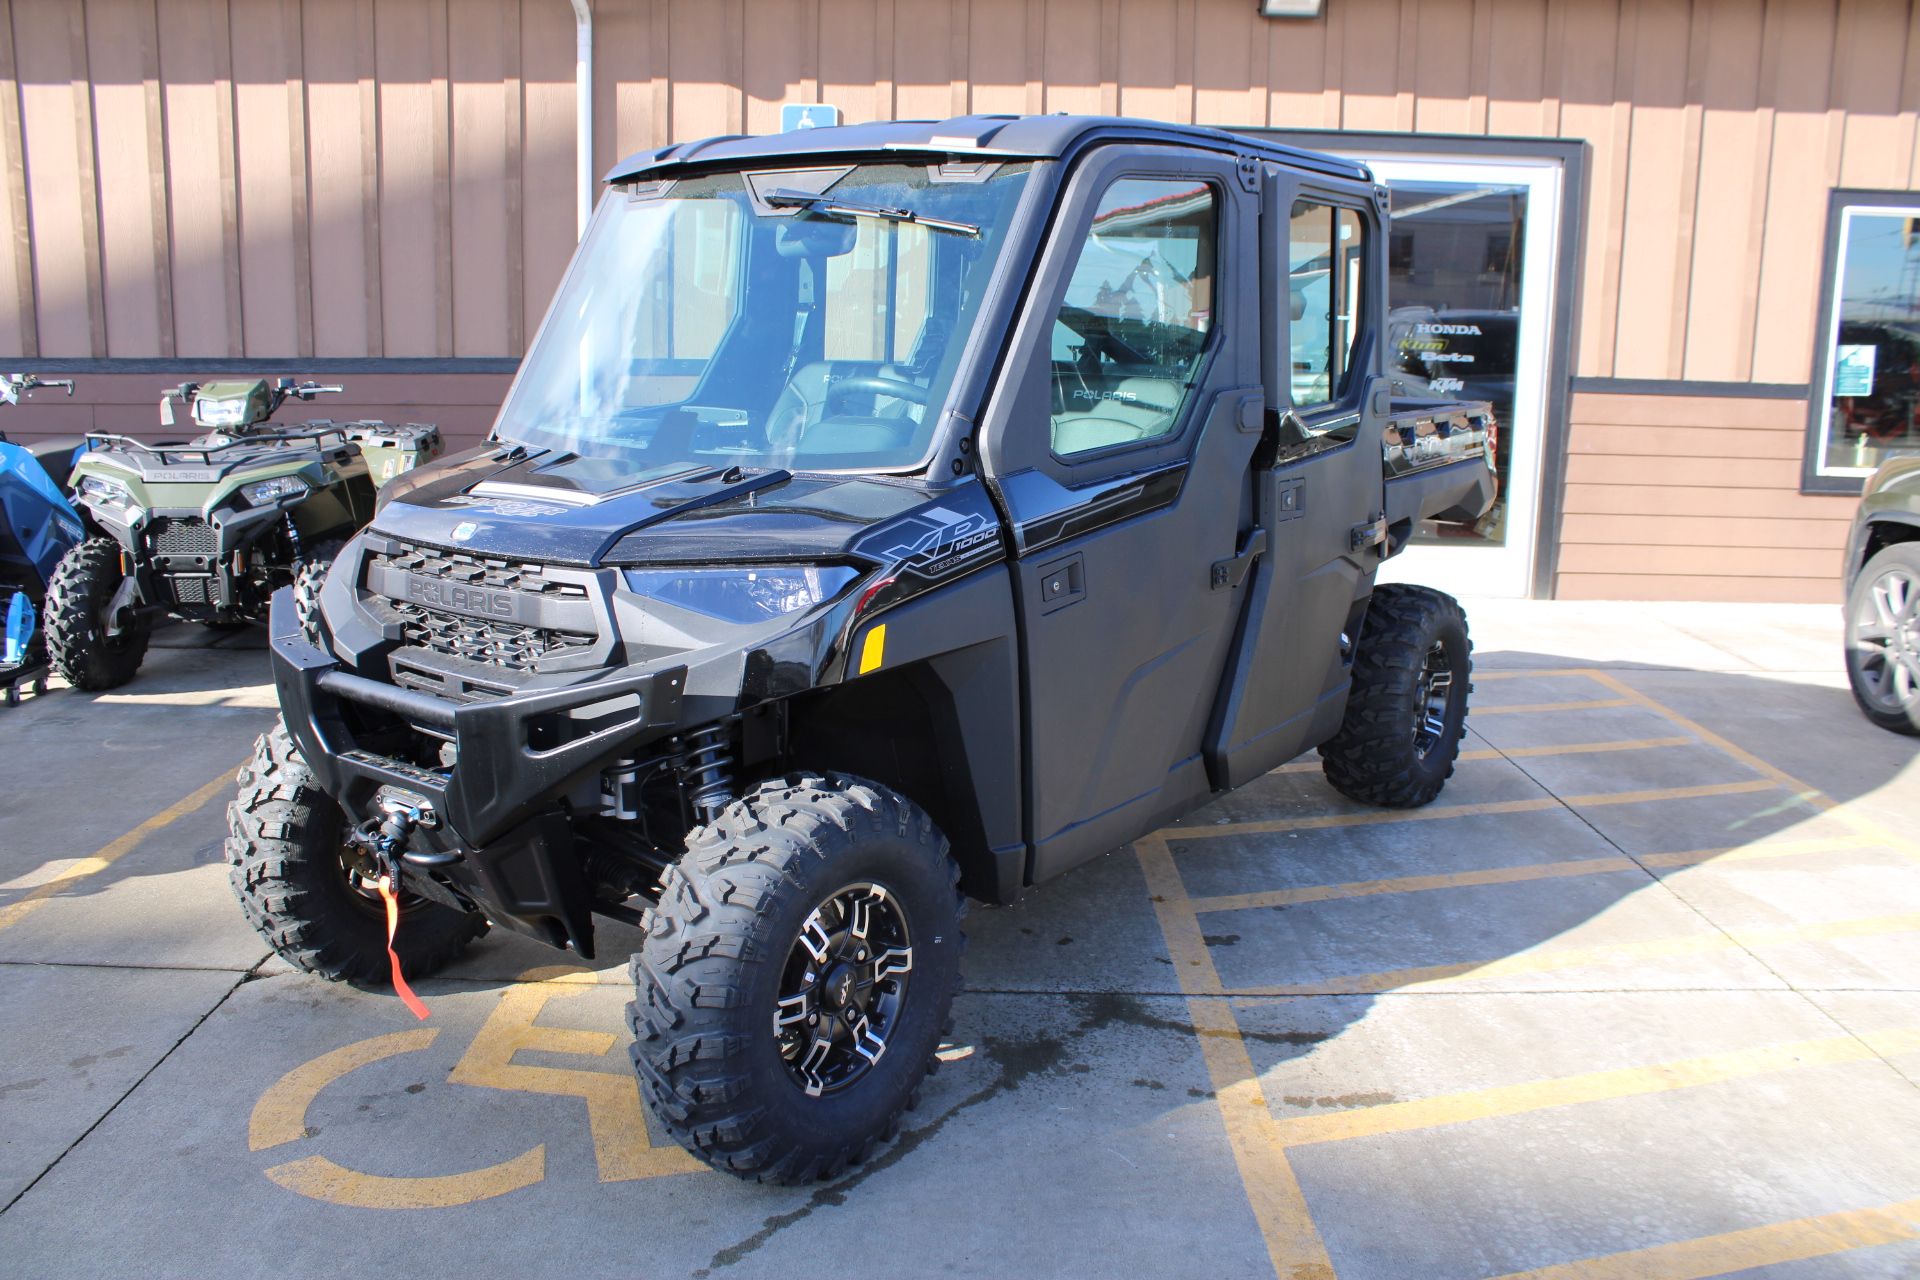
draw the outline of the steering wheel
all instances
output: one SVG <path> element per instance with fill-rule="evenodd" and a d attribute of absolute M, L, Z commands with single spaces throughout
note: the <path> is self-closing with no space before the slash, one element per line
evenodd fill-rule
<path fill-rule="evenodd" d="M 906 381 L 872 375 L 851 375 L 835 381 L 827 390 L 822 406 L 823 413 L 832 413 L 848 397 L 861 394 L 868 394 L 902 400 L 918 406 L 926 406 L 929 395 L 928 389 Z"/>

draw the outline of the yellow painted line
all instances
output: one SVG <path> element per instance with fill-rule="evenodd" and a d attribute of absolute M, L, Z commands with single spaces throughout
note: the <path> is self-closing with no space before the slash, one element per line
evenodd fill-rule
<path fill-rule="evenodd" d="M 340 1166 L 323 1156 L 311 1156 L 267 1169 L 266 1176 L 281 1187 L 323 1202 L 355 1208 L 392 1210 L 450 1208 L 496 1197 L 540 1182 L 545 1176 L 545 1146 L 537 1146 L 523 1154 L 483 1170 L 439 1176 L 398 1177 L 367 1174 Z"/>
<path fill-rule="evenodd" d="M 1290 1147 L 1418 1131 L 1569 1106 L 1698 1087 L 1803 1068 L 1878 1060 L 1884 1055 L 1920 1050 L 1920 1031 L 1903 1029 L 1861 1037 L 1845 1035 L 1753 1048 L 1641 1066 L 1613 1069 L 1280 1120 L 1281 1140 Z"/>
<path fill-rule="evenodd" d="M 1683 868 L 1722 862 L 1738 864 L 1801 855 L 1877 847 L 1875 841 L 1855 836 L 1768 842 L 1762 844 L 1649 854 L 1636 857 L 1612 856 L 1429 875 L 1403 877 L 1194 898 L 1190 908 L 1200 914 L 1266 908 L 1363 897 L 1526 882 L 1660 868 Z"/>
<path fill-rule="evenodd" d="M 1777 784 L 1767 778 L 1705 785 L 1562 797 L 1545 794 L 1525 799 L 1454 805 L 1434 805 L 1412 810 L 1366 810 L 1347 813 L 1307 815 L 1302 817 L 1187 827 L 1166 827 L 1156 834 L 1169 839 L 1188 840 L 1449 819 L 1466 817 L 1536 812 L 1575 806 L 1591 807 L 1713 797 L 1773 790 Z"/>
<path fill-rule="evenodd" d="M 1631 699 L 1615 698 L 1486 706 L 1471 706 L 1469 712 L 1469 718 L 1482 717 L 1490 715 L 1548 713 L 1600 709 L 1618 709 L 1635 705 Z"/>
<path fill-rule="evenodd" d="M 235 788 L 235 771 L 230 769 L 185 797 L 150 817 L 89 856 L 78 859 L 61 875 L 38 886 L 16 901 L 0 908 L 0 930 L 18 923 L 44 902 L 91 876 L 105 870 L 141 844 L 149 836 L 199 809 L 217 794 Z"/>
<path fill-rule="evenodd" d="M 1849 1210 L 1692 1239 L 1511 1274 L 1498 1280 L 1699 1280 L 1920 1238 L 1920 1198 L 1873 1209 Z"/>
<path fill-rule="evenodd" d="M 1526 679 L 1531 678 L 1560 678 L 1591 677 L 1594 673 L 1594 668 L 1574 668 L 1483 670 L 1477 669 L 1471 674 L 1474 682 Z"/>
<path fill-rule="evenodd" d="M 1547 948 L 1520 952 L 1488 960 L 1341 976 L 1310 983 L 1253 987 L 1229 991 L 1229 996 L 1262 998 L 1310 995 L 1373 994 L 1395 990 L 1428 988 L 1468 977 L 1479 979 L 1575 969 L 1620 959 L 1639 960 L 1674 959 L 1731 950 L 1798 943 L 1889 936 L 1920 931 L 1920 912 L 1835 921 L 1820 924 L 1706 934 L 1586 947 Z"/>
<path fill-rule="evenodd" d="M 1705 864 L 1742 863 L 1801 855 L 1865 849 L 1881 847 L 1882 842 L 1856 835 L 1786 840 L 1773 840 L 1738 846 L 1641 855 L 1638 861 L 1651 868 L 1684 868 Z"/>
<path fill-rule="evenodd" d="M 249 1121 L 249 1151 L 261 1151 L 303 1138 L 307 1133 L 306 1112 L 325 1086 L 359 1068 L 384 1059 L 429 1048 L 439 1033 L 437 1029 L 412 1029 L 362 1040 L 322 1055 L 288 1072 L 266 1091 L 257 1102 Z"/>
<path fill-rule="evenodd" d="M 1192 900 L 1191 909 L 1200 914 L 1266 908 L 1363 897 L 1478 886 L 1518 883 L 1548 879 L 1644 870 L 1630 858 L 1615 856 L 1421 876 L 1414 876 L 1207 897 Z"/>
<path fill-rule="evenodd" d="M 1659 738 L 1496 749 L 1476 749 L 1459 752 L 1457 759 L 1462 762 L 1473 762 L 1643 750 L 1701 744 L 1692 737 L 1667 737 Z M 1322 768 L 1318 759 L 1297 761 L 1281 766 L 1274 773 L 1320 773 Z"/>
<path fill-rule="evenodd" d="M 1587 673 L 1597 682 L 1653 712 L 1792 792 L 1799 801 L 1814 811 L 1830 814 L 1858 834 L 1920 861 L 1920 843 L 1887 827 L 1698 723 L 1633 688 L 1610 673 L 1597 670 Z"/>
<path fill-rule="evenodd" d="M 1298 1280 L 1334 1280 L 1331 1262 L 1279 1138 L 1279 1128 L 1260 1088 L 1259 1079 L 1229 1001 L 1216 998 L 1222 986 L 1170 852 L 1161 836 L 1149 835 L 1134 845 L 1177 978 L 1188 997 L 1188 1009 L 1242 1183 L 1277 1276 Z"/>
<path fill-rule="evenodd" d="M 614 1072 L 523 1064 L 513 1061 L 520 1050 L 603 1059 L 619 1043 L 614 1035 L 598 1031 L 537 1025 L 535 1020 L 550 1000 L 584 994 L 594 988 L 595 973 L 574 967 L 556 966 L 529 971 L 505 993 L 448 1077 L 451 1083 L 581 1099 L 585 1102 L 601 1182 L 618 1182 L 701 1170 L 704 1166 L 678 1146 L 654 1147 L 648 1132 L 635 1074 L 630 1068 Z"/>

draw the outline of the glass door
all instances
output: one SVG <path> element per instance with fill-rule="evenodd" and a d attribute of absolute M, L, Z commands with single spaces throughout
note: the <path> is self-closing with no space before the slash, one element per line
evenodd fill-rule
<path fill-rule="evenodd" d="M 1399 396 L 1491 401 L 1498 426 L 1498 498 L 1490 513 L 1470 525 L 1428 523 L 1417 531 L 1412 546 L 1382 569 L 1382 581 L 1418 581 L 1464 596 L 1524 597 L 1530 590 L 1537 551 L 1539 498 L 1559 214 L 1560 168 L 1556 162 L 1360 155 L 1391 192 L 1388 293 L 1390 358 Z"/>

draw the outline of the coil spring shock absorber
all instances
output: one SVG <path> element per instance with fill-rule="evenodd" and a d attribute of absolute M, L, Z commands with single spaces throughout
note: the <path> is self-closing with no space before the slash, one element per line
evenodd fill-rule
<path fill-rule="evenodd" d="M 733 796 L 731 738 L 729 726 L 722 724 L 701 729 L 687 734 L 681 769 L 681 781 L 701 821 L 710 825 Z"/>

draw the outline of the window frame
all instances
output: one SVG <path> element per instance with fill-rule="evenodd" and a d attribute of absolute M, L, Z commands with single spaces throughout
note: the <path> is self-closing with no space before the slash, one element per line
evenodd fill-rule
<path fill-rule="evenodd" d="M 1151 452 L 1189 443 L 1199 391 L 1205 384 L 1221 347 L 1221 303 L 1224 281 L 1221 265 L 1228 196 L 1226 187 L 1215 175 L 1153 168 L 1124 168 L 1101 176 L 1098 188 L 1086 202 L 1084 216 L 1074 235 L 1072 257 L 1064 266 L 1059 287 L 1047 310 L 1045 333 L 1049 340 L 1047 366 L 1051 370 L 1051 333 L 1094 227 L 1101 201 L 1114 186 L 1128 180 L 1179 182 L 1192 181 L 1207 187 L 1212 200 L 1214 243 L 1212 319 L 1191 380 L 1168 432 L 1065 455 L 1055 450 L 1053 415 L 1048 415 L 1046 454 L 1056 465 L 1073 470 L 1103 464 L 1135 452 Z"/>
<path fill-rule="evenodd" d="M 1803 441 L 1801 493 L 1859 496 L 1871 472 L 1821 467 L 1821 454 L 1831 420 L 1832 363 L 1840 325 L 1839 302 L 1842 251 L 1849 215 L 1854 211 L 1873 213 L 1909 212 L 1920 219 L 1920 190 L 1837 188 L 1830 190 L 1823 244 L 1823 264 L 1814 325 L 1814 351 L 1808 386 L 1807 419 Z"/>

